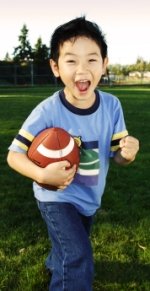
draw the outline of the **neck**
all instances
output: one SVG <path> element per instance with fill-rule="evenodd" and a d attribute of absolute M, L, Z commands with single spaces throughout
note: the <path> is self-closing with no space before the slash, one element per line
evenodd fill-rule
<path fill-rule="evenodd" d="M 79 98 L 75 96 L 73 96 L 67 92 L 68 91 L 64 89 L 64 92 L 66 100 L 71 104 L 76 107 L 82 109 L 87 109 L 91 107 L 94 103 L 96 98 L 95 92 L 93 92 L 92 96 L 88 98 L 85 98 L 84 96 L 80 98 Z"/>

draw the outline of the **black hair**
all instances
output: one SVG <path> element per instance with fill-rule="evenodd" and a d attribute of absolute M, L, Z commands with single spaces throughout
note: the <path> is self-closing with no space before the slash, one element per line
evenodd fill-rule
<path fill-rule="evenodd" d="M 82 36 L 84 36 L 91 39 L 95 41 L 99 47 L 101 52 L 102 57 L 103 61 L 107 55 L 107 45 L 104 34 L 103 33 L 97 24 L 93 22 L 91 22 L 85 19 L 85 16 L 77 18 L 76 18 L 56 28 L 56 29 L 52 35 L 50 43 L 50 58 L 54 60 L 56 62 L 58 62 L 60 46 L 66 41 L 72 38 L 76 38 Z"/>

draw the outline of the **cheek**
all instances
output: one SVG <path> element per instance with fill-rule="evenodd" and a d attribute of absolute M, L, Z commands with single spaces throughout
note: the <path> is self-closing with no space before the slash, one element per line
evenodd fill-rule
<path fill-rule="evenodd" d="M 94 78 L 96 79 L 100 78 L 103 74 L 103 72 L 102 68 L 95 68 L 93 71 Z"/>
<path fill-rule="evenodd" d="M 72 78 L 73 74 L 74 76 L 74 71 L 72 67 L 71 66 L 69 67 L 64 65 L 60 67 L 59 72 L 60 76 L 64 77 L 64 78 L 68 79 Z"/>

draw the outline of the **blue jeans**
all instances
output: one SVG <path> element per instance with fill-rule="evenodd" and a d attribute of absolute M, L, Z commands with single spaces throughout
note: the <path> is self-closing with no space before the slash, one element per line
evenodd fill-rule
<path fill-rule="evenodd" d="M 92 222 L 92 217 L 87 217 L 80 214 L 74 206 L 68 203 L 50 202 L 38 202 L 38 206 L 41 212 L 42 216 L 45 221 L 47 225 L 48 233 L 52 244 L 52 248 L 50 253 L 46 261 L 46 267 L 52 271 L 52 275 L 49 290 L 52 291 L 92 291 L 93 274 L 94 270 L 91 244 L 89 239 L 90 229 Z"/>

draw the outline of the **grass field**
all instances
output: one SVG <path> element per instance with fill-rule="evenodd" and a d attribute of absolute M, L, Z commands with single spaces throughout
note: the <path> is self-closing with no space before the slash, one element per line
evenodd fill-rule
<path fill-rule="evenodd" d="M 140 142 L 140 151 L 136 160 L 133 164 L 127 167 L 120 167 L 111 163 L 104 196 L 101 209 L 97 212 L 91 236 L 95 261 L 95 279 L 93 289 L 95 291 L 122 291 L 126 290 L 145 291 L 150 291 L 150 179 L 149 173 L 150 165 L 150 87 L 115 87 L 102 89 L 108 91 L 118 96 L 123 106 L 127 126 L 130 134 L 139 138 Z M 49 278 L 44 266 L 44 261 L 48 253 L 49 247 L 45 225 L 36 206 L 32 191 L 32 182 L 28 179 L 19 175 L 8 167 L 6 162 L 7 150 L 8 147 L 24 120 L 35 105 L 51 94 L 52 89 L 48 87 L 18 88 L 13 87 L 11 88 L 0 88 L 0 122 L 1 126 L 0 141 L 0 221 L 1 225 L 0 230 L 0 290 L 13 291 L 43 291 L 48 290 L 48 286 Z"/>

